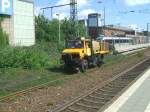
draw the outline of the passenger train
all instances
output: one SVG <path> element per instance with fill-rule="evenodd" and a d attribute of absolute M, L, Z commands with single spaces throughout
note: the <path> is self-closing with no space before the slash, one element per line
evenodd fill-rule
<path fill-rule="evenodd" d="M 121 46 L 128 45 L 132 45 L 133 43 L 133 39 L 128 37 L 103 37 L 103 41 L 109 42 L 111 44 L 115 46 Z"/>

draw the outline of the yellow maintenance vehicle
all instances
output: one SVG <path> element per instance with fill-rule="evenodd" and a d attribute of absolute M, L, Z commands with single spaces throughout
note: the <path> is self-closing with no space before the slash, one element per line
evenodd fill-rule
<path fill-rule="evenodd" d="M 100 42 L 93 40 L 89 39 L 85 39 L 83 36 L 81 39 L 71 40 L 67 42 L 67 47 L 63 50 L 62 55 L 62 60 L 64 64 L 64 68 L 67 70 L 81 70 L 79 71 L 84 72 L 89 68 L 87 67 L 94 66 L 100 66 L 105 55 L 109 54 L 109 44 L 106 42 Z"/>

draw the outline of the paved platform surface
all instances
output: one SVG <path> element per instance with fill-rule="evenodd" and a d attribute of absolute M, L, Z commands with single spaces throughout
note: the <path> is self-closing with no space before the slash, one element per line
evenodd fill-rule
<path fill-rule="evenodd" d="M 146 71 L 143 76 L 139 79 L 127 90 L 111 105 L 103 112 L 150 112 L 150 69 Z"/>
<path fill-rule="evenodd" d="M 131 45 L 121 45 L 123 44 L 119 45 L 120 44 L 116 45 L 115 44 L 115 49 L 119 52 L 123 52 L 131 50 L 135 49 L 133 50 L 137 49 L 142 48 L 145 48 L 150 47 L 150 43 L 146 43 L 144 44 Z"/>

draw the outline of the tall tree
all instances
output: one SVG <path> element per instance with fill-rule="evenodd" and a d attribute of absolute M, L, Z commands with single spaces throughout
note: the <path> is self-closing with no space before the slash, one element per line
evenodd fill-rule
<path fill-rule="evenodd" d="M 35 23 L 36 33 L 36 39 L 39 40 L 39 41 L 45 39 L 43 40 L 50 41 L 56 41 L 57 43 L 58 39 L 59 35 L 58 36 L 59 32 L 58 34 L 59 28 L 59 20 L 55 19 L 54 19 L 51 21 L 43 16 L 44 15 L 39 15 L 39 16 L 35 18 L 35 21 L 36 25 Z M 61 37 L 61 41 L 75 39 L 79 37 L 76 37 L 76 33 L 79 28 L 79 32 L 80 36 L 85 36 L 85 29 L 84 25 L 80 24 L 78 26 L 74 27 L 72 27 L 72 23 L 73 24 L 70 20 L 64 19 L 65 20 L 61 20 L 60 23 L 61 28 L 60 31 Z"/>

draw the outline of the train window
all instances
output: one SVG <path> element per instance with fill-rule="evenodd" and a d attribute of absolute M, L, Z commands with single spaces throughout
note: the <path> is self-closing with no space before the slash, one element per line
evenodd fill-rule
<path fill-rule="evenodd" d="M 112 40 L 109 40 L 109 43 L 112 43 Z"/>
<path fill-rule="evenodd" d="M 120 43 L 122 43 L 122 40 L 120 38 Z"/>
<path fill-rule="evenodd" d="M 119 43 L 119 40 L 115 40 L 115 43 Z"/>

